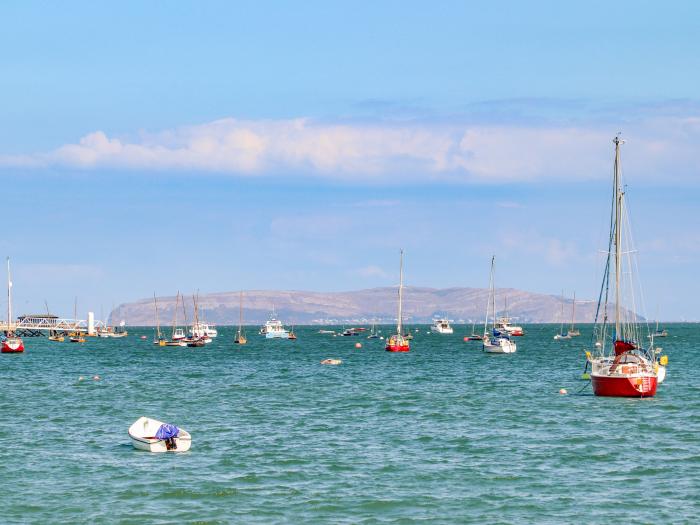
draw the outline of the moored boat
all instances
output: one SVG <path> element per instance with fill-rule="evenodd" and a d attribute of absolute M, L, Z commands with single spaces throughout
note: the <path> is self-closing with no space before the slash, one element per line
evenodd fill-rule
<path fill-rule="evenodd" d="M 442 334 L 453 334 L 454 331 L 447 318 L 441 318 L 439 319 L 434 319 L 433 323 L 430 329 L 431 332 Z"/>
<path fill-rule="evenodd" d="M 247 339 L 245 333 L 243 329 L 243 320 L 242 297 L 242 290 L 239 295 L 239 324 L 238 329 L 236 335 L 234 339 L 234 344 L 243 345 L 247 343 Z"/>
<path fill-rule="evenodd" d="M 284 327 L 280 320 L 276 319 L 274 309 L 270 318 L 260 330 L 260 335 L 264 335 L 267 339 L 280 338 L 284 339 L 288 339 L 289 333 Z"/>
<path fill-rule="evenodd" d="M 482 340 L 482 351 L 486 353 L 503 354 L 514 353 L 517 349 L 516 343 L 511 340 L 509 332 L 502 329 L 502 325 L 497 324 L 496 311 L 495 282 L 495 256 L 492 256 L 490 276 L 489 293 L 489 297 L 487 303 L 486 317 L 484 323 L 484 332 Z M 492 313 L 492 328 L 489 334 L 488 326 L 490 310 Z"/>
<path fill-rule="evenodd" d="M 174 425 L 164 423 L 157 420 L 145 417 L 141 417 L 130 426 L 128 431 L 133 447 L 139 450 L 151 452 L 187 452 L 191 447 L 191 435 L 186 431 Z"/>
<path fill-rule="evenodd" d="M 392 335 L 388 338 L 385 346 L 385 350 L 391 352 L 406 352 L 410 351 L 410 340 L 404 335 L 402 327 L 402 322 L 403 278 L 403 249 L 400 249 L 400 278 L 398 290 L 398 306 L 397 327 L 396 334 Z"/>
<path fill-rule="evenodd" d="M 622 291 L 623 275 L 625 283 L 632 283 L 635 266 L 628 257 L 633 251 L 627 234 L 630 230 L 620 169 L 620 147 L 623 142 L 618 135 L 613 141 L 615 145 L 614 180 L 612 215 L 607 256 L 594 327 L 594 351 L 585 353 L 592 369 L 590 375 L 593 391 L 596 396 L 619 397 L 652 397 L 656 394 L 661 363 L 657 361 L 652 339 L 647 347 L 642 347 L 641 328 L 635 312 L 623 311 L 623 303 L 635 294 L 633 290 Z M 608 303 L 608 290 L 612 287 L 614 291 L 613 304 Z M 610 316 L 608 311 L 610 307 L 614 308 L 614 314 Z M 667 356 L 662 356 L 665 365 L 668 361 Z M 614 320 L 614 324 L 609 321 L 610 317 Z"/>
<path fill-rule="evenodd" d="M 10 261 L 9 257 L 7 257 L 7 294 L 8 298 L 7 313 L 7 330 L 0 346 L 0 353 L 20 353 L 24 352 L 24 343 L 21 337 L 16 334 L 13 327 L 12 318 L 12 293 L 11 293 L 13 284 L 11 280 Z"/>

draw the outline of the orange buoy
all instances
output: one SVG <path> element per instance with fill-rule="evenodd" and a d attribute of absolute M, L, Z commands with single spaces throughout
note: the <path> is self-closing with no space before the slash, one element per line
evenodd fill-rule
<path fill-rule="evenodd" d="M 568 393 L 566 389 L 563 388 L 559 390 L 559 394 L 566 395 Z"/>
<path fill-rule="evenodd" d="M 355 348 L 362 348 L 362 344 L 358 342 L 356 343 L 355 344 Z"/>

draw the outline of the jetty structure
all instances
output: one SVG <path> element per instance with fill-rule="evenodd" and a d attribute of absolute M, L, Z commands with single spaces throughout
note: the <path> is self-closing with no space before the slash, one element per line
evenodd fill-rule
<path fill-rule="evenodd" d="M 90 336 L 96 336 L 99 329 L 106 328 L 106 324 L 102 321 L 96 320 L 93 312 L 88 312 L 88 316 L 87 320 L 60 318 L 56 315 L 48 314 L 22 315 L 18 317 L 16 321 L 8 325 L 7 321 L 0 321 L 0 332 L 13 331 L 21 337 L 39 337 L 51 335 L 67 335 L 71 333 L 78 333 Z"/>

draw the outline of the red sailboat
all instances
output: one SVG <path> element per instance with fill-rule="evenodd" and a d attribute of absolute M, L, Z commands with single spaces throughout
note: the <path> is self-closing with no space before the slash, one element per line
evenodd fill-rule
<path fill-rule="evenodd" d="M 11 291 L 12 285 L 10 269 L 10 261 L 8 256 L 7 261 L 8 291 L 7 329 L 5 336 L 2 341 L 2 345 L 0 349 L 0 352 L 5 353 L 20 353 L 24 351 L 24 344 L 22 339 L 14 333 L 12 325 L 12 304 Z"/>
<path fill-rule="evenodd" d="M 653 346 L 653 338 L 646 348 L 641 345 L 647 338 L 642 336 L 636 313 L 629 309 L 622 309 L 623 302 L 631 301 L 631 306 L 634 310 L 634 289 L 622 291 L 622 277 L 631 275 L 631 271 L 634 267 L 630 260 L 631 253 L 628 236 L 629 228 L 620 169 L 620 145 L 625 142 L 618 137 L 613 140 L 615 147 L 614 178 L 614 189 L 609 244 L 602 286 L 600 291 L 594 331 L 595 350 L 586 354 L 591 366 L 591 378 L 594 394 L 598 396 L 621 397 L 652 397 L 656 393 L 659 375 L 659 367 Z M 614 296 L 614 325 L 609 319 L 608 302 L 611 291 Z M 633 282 L 626 278 L 625 282 Z"/>
<path fill-rule="evenodd" d="M 400 252 L 400 280 L 398 294 L 398 307 L 397 330 L 395 335 L 391 335 L 388 339 L 385 348 L 386 351 L 395 352 L 408 352 L 410 349 L 410 343 L 408 338 L 403 334 L 402 325 L 402 305 L 403 283 L 403 249 Z"/>

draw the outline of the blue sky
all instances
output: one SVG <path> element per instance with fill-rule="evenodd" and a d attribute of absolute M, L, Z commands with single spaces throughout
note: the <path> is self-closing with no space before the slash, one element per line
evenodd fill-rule
<path fill-rule="evenodd" d="M 498 254 L 498 285 L 556 294 L 562 290 L 593 298 L 599 281 L 599 250 L 603 248 L 612 163 L 612 137 L 620 130 L 628 140 L 622 153 L 648 311 L 669 319 L 699 319 L 695 299 L 700 292 L 695 273 L 700 257 L 697 150 L 700 144 L 699 53 L 700 8 L 695 2 L 588 2 L 575 5 L 565 2 L 301 2 L 122 2 L 110 5 L 91 2 L 13 2 L 0 5 L 0 171 L 4 217 L 0 247 L 14 259 L 17 310 L 42 310 L 44 298 L 59 313 L 70 314 L 74 298 L 94 311 L 157 292 L 234 290 L 244 288 L 342 290 L 395 284 L 398 247 L 406 247 L 407 283 L 430 286 L 487 286 L 489 254 Z"/>

